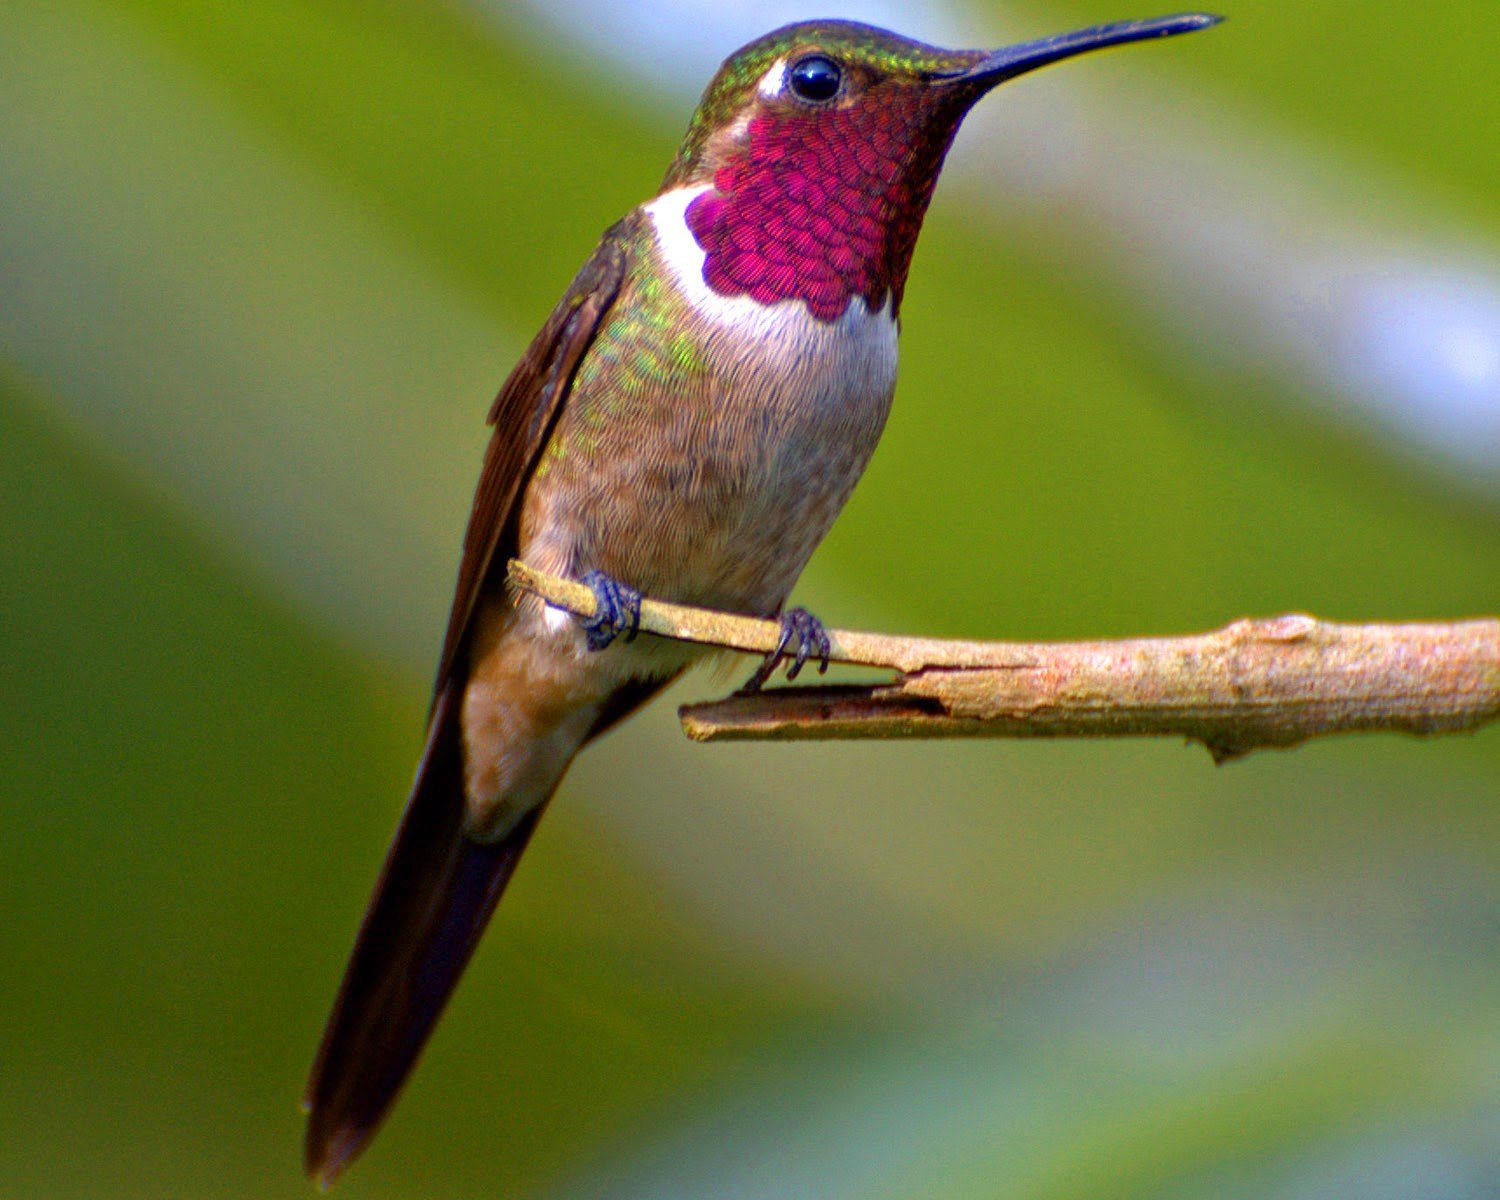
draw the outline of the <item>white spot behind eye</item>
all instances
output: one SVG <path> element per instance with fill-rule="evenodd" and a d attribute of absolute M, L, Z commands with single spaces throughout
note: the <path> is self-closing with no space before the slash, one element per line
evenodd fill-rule
<path fill-rule="evenodd" d="M 784 89 L 787 59 L 783 57 L 776 60 L 760 79 L 756 89 L 757 93 L 763 98 L 771 99 L 780 95 Z"/>

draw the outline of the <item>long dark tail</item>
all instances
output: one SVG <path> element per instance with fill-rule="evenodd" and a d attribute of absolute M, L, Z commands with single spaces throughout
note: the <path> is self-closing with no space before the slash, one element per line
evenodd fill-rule
<path fill-rule="evenodd" d="M 427 1040 L 495 908 L 546 806 L 538 805 L 496 844 L 478 844 L 463 836 L 464 788 L 456 689 L 451 683 L 433 709 L 429 739 L 407 806 L 362 925 L 311 1074 L 303 1103 L 309 1114 L 304 1150 L 306 1171 L 321 1186 L 328 1187 L 374 1135 Z"/>

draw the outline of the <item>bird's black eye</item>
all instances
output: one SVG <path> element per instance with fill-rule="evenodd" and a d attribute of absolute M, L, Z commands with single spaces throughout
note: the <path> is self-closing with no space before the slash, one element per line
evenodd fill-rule
<path fill-rule="evenodd" d="M 810 103 L 823 103 L 833 98 L 839 91 L 842 75 L 841 69 L 837 63 L 822 55 L 811 55 L 800 60 L 793 65 L 789 73 L 790 88 L 797 97 Z"/>

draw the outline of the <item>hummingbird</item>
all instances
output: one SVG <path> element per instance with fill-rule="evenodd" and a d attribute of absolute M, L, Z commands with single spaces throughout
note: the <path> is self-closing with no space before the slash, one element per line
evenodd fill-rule
<path fill-rule="evenodd" d="M 784 660 L 790 678 L 810 659 L 827 668 L 828 638 L 811 613 L 784 605 L 798 576 L 864 471 L 887 418 L 896 382 L 899 311 L 914 247 L 944 159 L 966 113 L 997 84 L 1081 52 L 1203 29 L 1221 19 L 1205 13 L 1103 25 L 997 50 L 945 50 L 863 24 L 827 19 L 786 25 L 732 53 L 709 83 L 658 194 L 608 229 L 503 385 L 487 416 L 492 429 L 467 528 L 420 763 L 355 945 L 306 1088 L 305 1169 L 327 1187 L 372 1138 L 421 1052 L 572 758 L 709 651 L 636 632 L 641 595 L 780 620 L 781 640 L 745 686 L 757 689 Z M 512 557 L 590 586 L 597 611 L 585 622 L 506 588 L 505 566 Z"/>

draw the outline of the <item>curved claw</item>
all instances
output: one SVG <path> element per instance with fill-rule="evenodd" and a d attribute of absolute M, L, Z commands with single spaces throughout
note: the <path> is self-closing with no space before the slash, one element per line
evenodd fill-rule
<path fill-rule="evenodd" d="M 786 676 L 789 681 L 795 679 L 809 660 L 817 660 L 820 675 L 827 672 L 831 648 L 830 640 L 823 624 L 805 608 L 796 607 L 782 613 L 780 620 L 780 632 L 776 647 L 768 653 L 760 665 L 737 693 L 742 695 L 756 693 L 767 682 L 791 647 L 791 662 L 788 666 Z"/>
<path fill-rule="evenodd" d="M 580 579 L 593 593 L 596 603 L 594 615 L 582 622 L 588 648 L 594 651 L 604 650 L 623 632 L 627 644 L 637 636 L 640 621 L 641 593 L 599 570 L 590 570 Z"/>

